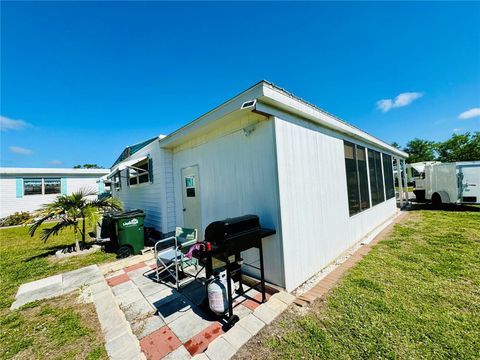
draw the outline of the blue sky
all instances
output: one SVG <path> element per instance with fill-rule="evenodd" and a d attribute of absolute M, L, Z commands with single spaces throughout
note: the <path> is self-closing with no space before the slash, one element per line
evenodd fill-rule
<path fill-rule="evenodd" d="M 403 145 L 415 136 L 440 141 L 457 132 L 480 130 L 480 3 L 266 3 L 60 2 L 1 2 L 1 166 L 70 167 L 79 163 L 95 163 L 109 167 L 124 147 L 159 134 L 167 134 L 223 102 L 262 79 L 266 79 L 388 142 L 396 141 Z"/>

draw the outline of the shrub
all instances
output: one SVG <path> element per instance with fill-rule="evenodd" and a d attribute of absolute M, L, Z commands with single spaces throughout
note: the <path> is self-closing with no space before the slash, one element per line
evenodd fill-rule
<path fill-rule="evenodd" d="M 15 212 L 15 213 L 8 216 L 0 220 L 0 226 L 2 227 L 9 226 L 20 225 L 26 222 L 31 219 L 31 214 L 28 212 Z"/>

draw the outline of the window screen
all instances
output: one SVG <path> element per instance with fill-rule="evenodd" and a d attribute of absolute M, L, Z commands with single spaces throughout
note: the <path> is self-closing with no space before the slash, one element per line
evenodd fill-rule
<path fill-rule="evenodd" d="M 392 162 L 392 158 L 391 156 L 386 154 L 382 154 L 383 160 L 384 178 L 385 182 L 385 186 L 386 198 L 389 199 L 395 197 L 394 180 Z"/>
<path fill-rule="evenodd" d="M 356 144 L 357 163 L 357 167 L 359 183 L 360 195 L 360 209 L 362 210 L 366 209 L 370 207 L 369 191 L 368 184 L 367 165 L 365 148 Z"/>
<path fill-rule="evenodd" d="M 25 178 L 23 182 L 24 184 L 24 195 L 37 195 L 42 194 L 42 178 Z"/>
<path fill-rule="evenodd" d="M 372 196 L 372 205 L 377 205 L 385 200 L 384 195 L 384 188 L 383 186 L 384 182 L 383 180 L 381 163 L 382 163 L 380 152 L 369 149 L 368 152 L 368 156 L 370 181 L 370 185 Z"/>
<path fill-rule="evenodd" d="M 348 142 L 344 142 L 345 164 L 346 168 L 346 172 L 347 188 L 348 196 L 349 214 L 352 215 L 358 213 L 360 210 L 360 201 L 359 182 L 357 173 L 356 154 L 355 145 Z"/>
<path fill-rule="evenodd" d="M 61 182 L 60 178 L 45 178 L 44 181 L 44 193 L 47 194 L 60 194 L 61 192 Z"/>

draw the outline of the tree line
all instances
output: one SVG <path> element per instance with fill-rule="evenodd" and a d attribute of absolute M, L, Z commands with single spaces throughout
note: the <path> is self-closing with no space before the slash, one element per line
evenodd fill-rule
<path fill-rule="evenodd" d="M 416 138 L 408 142 L 405 147 L 401 148 L 399 144 L 395 142 L 391 145 L 406 152 L 409 154 L 409 158 L 407 159 L 407 163 L 413 163 L 427 161 L 454 162 L 459 161 L 480 161 L 480 132 L 475 132 L 473 133 L 467 132 L 463 134 L 454 134 L 448 139 L 442 142 L 438 142 Z"/>
<path fill-rule="evenodd" d="M 76 165 L 72 168 L 77 169 L 101 169 L 105 168 L 96 164 L 85 164 L 83 165 Z"/>

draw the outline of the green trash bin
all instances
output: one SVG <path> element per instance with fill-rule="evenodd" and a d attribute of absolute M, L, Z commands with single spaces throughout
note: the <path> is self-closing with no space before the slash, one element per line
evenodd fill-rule
<path fill-rule="evenodd" d="M 111 214 L 110 216 L 115 225 L 115 236 L 118 248 L 117 253 L 119 258 L 127 257 L 133 254 L 134 255 L 139 254 L 144 247 L 144 223 L 145 213 L 141 210 L 134 210 L 126 212 Z"/>

